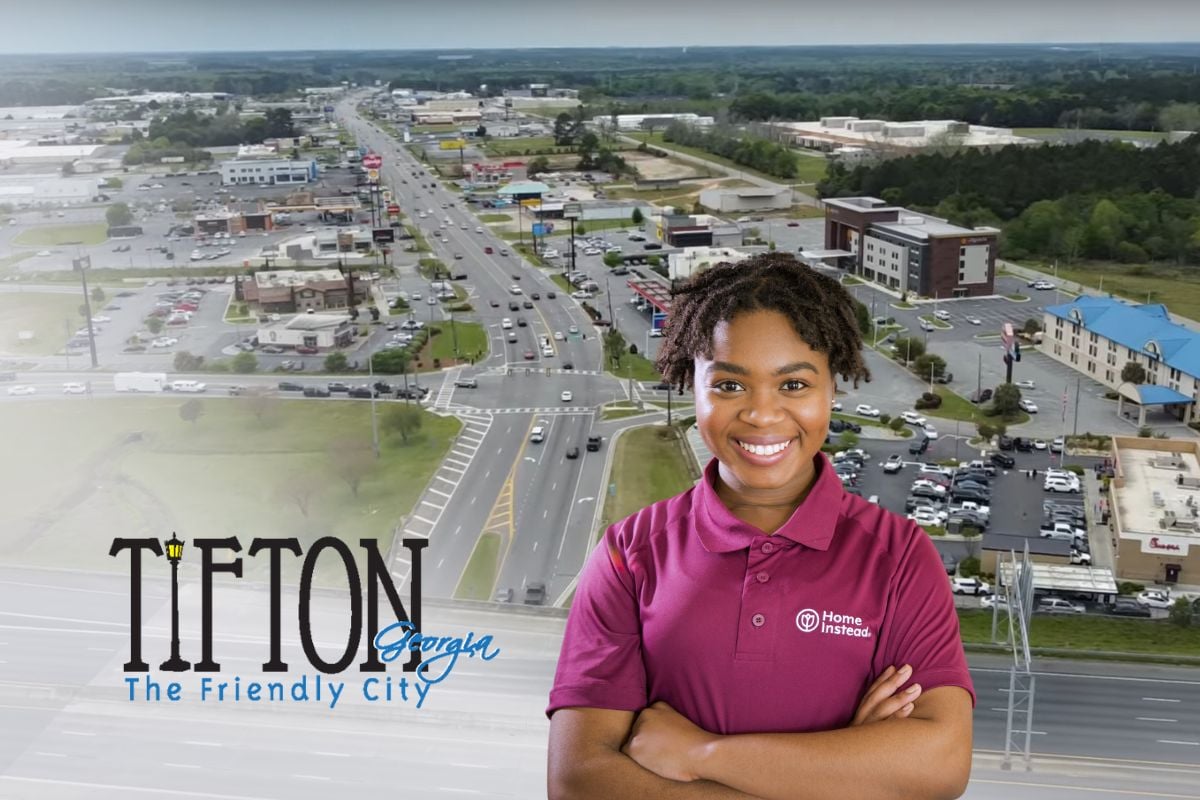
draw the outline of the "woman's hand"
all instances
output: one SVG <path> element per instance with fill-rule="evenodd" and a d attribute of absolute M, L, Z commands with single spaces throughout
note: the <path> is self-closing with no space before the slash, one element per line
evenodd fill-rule
<path fill-rule="evenodd" d="M 700 728 L 664 702 L 659 701 L 641 711 L 635 719 L 630 735 L 621 750 L 642 767 L 666 779 L 685 782 L 697 780 L 698 776 L 695 766 L 707 745 L 717 737 Z"/>
<path fill-rule="evenodd" d="M 851 723 L 851 727 L 893 718 L 898 719 L 906 718 L 913 710 L 916 699 L 920 696 L 921 687 L 915 683 L 903 692 L 899 692 L 900 687 L 911 677 L 912 671 L 910 665 L 904 665 L 898 670 L 890 666 L 884 671 L 868 689 L 858 707 Z"/>

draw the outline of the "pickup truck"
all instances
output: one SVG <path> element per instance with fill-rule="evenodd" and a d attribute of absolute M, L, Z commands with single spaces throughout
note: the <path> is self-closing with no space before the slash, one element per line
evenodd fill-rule
<path fill-rule="evenodd" d="M 995 476 L 997 473 L 997 468 L 995 464 L 989 461 L 979 460 L 974 460 L 969 462 L 960 462 L 959 469 L 970 470 L 977 470 L 985 472 L 989 476 Z"/>
<path fill-rule="evenodd" d="M 990 517 L 990 506 L 982 504 L 972 501 L 963 501 L 962 503 L 951 506 L 949 510 L 951 514 L 958 511 L 968 511 L 979 515 L 985 518 Z"/>
<path fill-rule="evenodd" d="M 1064 522 L 1058 522 L 1040 528 L 1039 535 L 1043 538 L 1061 539 L 1071 541 L 1085 537 L 1087 533 L 1085 529 L 1076 527 Z"/>

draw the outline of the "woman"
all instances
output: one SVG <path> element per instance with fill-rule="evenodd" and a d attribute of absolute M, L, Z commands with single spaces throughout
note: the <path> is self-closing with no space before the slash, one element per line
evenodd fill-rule
<path fill-rule="evenodd" d="M 610 526 L 584 571 L 573 603 L 550 702 L 549 790 L 551 798 L 958 797 L 965 789 L 970 767 L 972 687 L 962 650 L 952 598 L 942 563 L 926 534 L 914 524 L 846 492 L 820 449 L 827 435 L 836 376 L 855 384 L 870 377 L 863 360 L 854 301 L 839 284 L 784 255 L 768 254 L 701 272 L 676 292 L 657 366 L 672 385 L 695 390 L 697 426 L 713 457 L 696 487 Z"/>

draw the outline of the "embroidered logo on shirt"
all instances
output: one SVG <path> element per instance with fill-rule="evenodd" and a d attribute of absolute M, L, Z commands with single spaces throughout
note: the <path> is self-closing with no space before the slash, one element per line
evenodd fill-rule
<path fill-rule="evenodd" d="M 816 631 L 823 634 L 861 638 L 870 638 L 872 634 L 869 626 L 864 625 L 860 617 L 828 611 L 819 611 L 809 608 L 799 611 L 796 617 L 796 624 L 799 630 L 804 633 L 810 633 Z"/>

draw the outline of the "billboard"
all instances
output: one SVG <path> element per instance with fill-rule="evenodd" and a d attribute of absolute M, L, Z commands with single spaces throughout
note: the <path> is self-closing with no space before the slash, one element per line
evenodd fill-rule
<path fill-rule="evenodd" d="M 533 223 L 531 230 L 534 237 L 547 235 L 547 226 L 542 223 Z"/>
<path fill-rule="evenodd" d="M 390 227 L 373 228 L 373 241 L 377 243 L 395 243 L 395 229 Z"/>
<path fill-rule="evenodd" d="M 466 143 L 464 139 L 454 139 L 452 140 L 442 140 L 438 143 L 441 150 L 464 150 Z"/>

